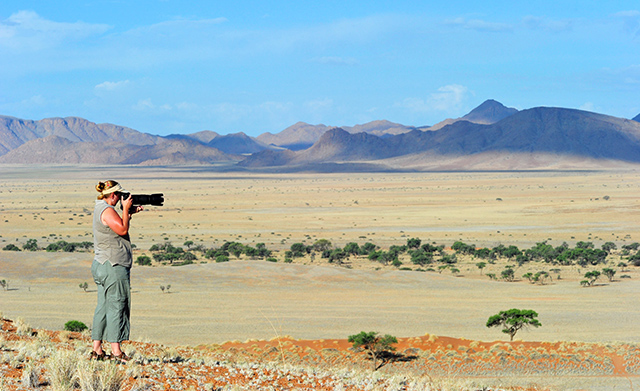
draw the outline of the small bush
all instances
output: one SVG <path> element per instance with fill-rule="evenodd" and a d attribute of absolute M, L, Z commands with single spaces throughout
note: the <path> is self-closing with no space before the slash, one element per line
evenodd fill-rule
<path fill-rule="evenodd" d="M 88 329 L 88 327 L 82 322 L 76 320 L 72 320 L 67 322 L 64 326 L 64 330 L 74 332 L 81 332 Z"/>
<path fill-rule="evenodd" d="M 136 261 L 137 264 L 143 266 L 148 266 L 152 265 L 152 261 L 151 258 L 145 255 L 141 256 L 139 256 Z"/>
<path fill-rule="evenodd" d="M 228 262 L 229 261 L 229 257 L 225 255 L 218 255 L 215 260 L 218 263 L 224 262 Z"/>
<path fill-rule="evenodd" d="M 5 251 L 21 251 L 21 249 L 15 245 L 13 244 L 8 244 L 2 249 Z"/>

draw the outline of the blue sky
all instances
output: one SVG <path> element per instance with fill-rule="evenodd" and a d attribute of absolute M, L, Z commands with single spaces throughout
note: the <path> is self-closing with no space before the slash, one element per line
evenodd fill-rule
<path fill-rule="evenodd" d="M 524 109 L 541 105 L 583 109 L 630 119 L 640 113 L 640 3 L 636 1 L 444 1 L 440 2 L 394 1 L 266 1 L 79 0 L 53 1 L 7 0 L 0 2 L 0 114 L 35 120 L 51 117 L 79 116 L 98 123 L 108 122 L 159 135 L 210 130 L 223 134 L 242 132 L 255 136 L 265 132 L 276 133 L 298 121 L 335 126 L 351 126 L 382 119 L 414 126 L 432 125 L 446 118 L 462 116 L 487 99 L 496 99 L 507 106 Z"/>

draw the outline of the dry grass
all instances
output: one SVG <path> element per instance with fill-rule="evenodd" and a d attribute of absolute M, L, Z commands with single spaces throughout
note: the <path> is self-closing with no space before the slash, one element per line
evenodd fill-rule
<path fill-rule="evenodd" d="M 165 192 L 165 207 L 152 207 L 133 219 L 132 238 L 141 256 L 152 245 L 169 241 L 178 246 L 188 240 L 211 248 L 229 240 L 251 245 L 264 242 L 268 248 L 283 251 L 298 241 L 308 244 L 325 237 L 340 247 L 349 242 L 372 242 L 385 247 L 417 237 L 424 241 L 450 245 L 457 240 L 489 247 L 514 244 L 524 249 L 546 239 L 553 245 L 590 240 L 598 246 L 609 240 L 620 245 L 640 240 L 636 196 L 639 185 L 634 172 L 432 173 L 408 174 L 292 174 L 220 173 L 207 170 L 136 168 L 126 171 L 119 167 L 2 167 L 0 197 L 0 246 L 12 243 L 20 246 L 33 237 L 41 247 L 59 240 L 78 242 L 91 240 L 91 219 L 96 181 L 113 178 L 135 193 Z M 226 264 L 198 264 L 182 267 L 135 267 L 132 272 L 133 295 L 133 336 L 169 344 L 202 344 L 247 338 L 272 339 L 276 334 L 315 339 L 341 338 L 365 329 L 405 336 L 428 333 L 487 341 L 504 338 L 498 331 L 484 328 L 487 317 L 506 308 L 533 308 L 541 314 L 542 328 L 518 334 L 517 338 L 554 341 L 633 342 L 636 338 L 630 333 L 640 321 L 635 305 L 640 276 L 635 268 L 629 274 L 632 278 L 583 289 L 577 283 L 586 270 L 570 266 L 561 270 L 561 278 L 543 286 L 522 281 L 513 283 L 490 281 L 485 274 L 500 272 L 505 264 L 488 265 L 481 276 L 472 259 L 461 259 L 459 278 L 450 274 L 403 272 L 363 259 L 351 259 L 349 270 L 306 258 L 289 265 L 234 259 Z M 37 328 L 59 329 L 72 318 L 90 324 L 95 300 L 89 271 L 92 253 L 1 252 L 0 278 L 9 281 L 10 290 L 0 293 L 5 316 L 26 318 Z M 516 276 L 549 269 L 547 265 L 531 264 L 517 270 Z M 470 351 L 446 350 L 449 360 L 466 358 Z M 635 352 L 624 359 L 634 368 L 640 366 Z M 172 284 L 171 294 L 162 294 L 158 286 Z M 77 288 L 84 280 L 90 283 L 89 294 Z M 491 351 L 477 351 L 478 357 L 494 357 Z M 509 351 L 499 358 L 512 359 Z"/>

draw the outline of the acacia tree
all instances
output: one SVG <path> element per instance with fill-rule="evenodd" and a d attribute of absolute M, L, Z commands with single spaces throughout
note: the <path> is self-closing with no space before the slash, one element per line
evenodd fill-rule
<path fill-rule="evenodd" d="M 397 338 L 388 334 L 384 336 L 379 336 L 377 332 L 365 332 L 363 331 L 358 334 L 349 336 L 348 338 L 348 342 L 352 343 L 353 348 L 365 351 L 373 361 L 373 369 L 374 371 L 386 364 L 395 348 L 391 345 L 398 342 Z M 378 365 L 378 360 L 381 360 L 380 365 Z"/>
<path fill-rule="evenodd" d="M 601 273 L 608 277 L 609 281 L 612 282 L 613 280 L 613 278 L 616 273 L 616 272 L 614 269 L 610 268 L 604 268 Z"/>
<path fill-rule="evenodd" d="M 476 265 L 480 271 L 481 275 L 482 273 L 482 268 L 483 270 L 486 266 L 486 263 L 484 262 L 479 262 L 477 263 L 476 264 Z"/>
<path fill-rule="evenodd" d="M 581 281 L 580 284 L 585 287 L 592 286 L 599 277 L 601 273 L 598 271 L 591 271 L 586 273 L 584 276 L 587 279 Z"/>
<path fill-rule="evenodd" d="M 490 317 L 485 326 L 489 328 L 501 326 L 503 327 L 502 332 L 508 334 L 512 342 L 516 333 L 521 329 L 525 327 L 532 326 L 537 328 L 541 326 L 541 324 L 537 319 L 538 313 L 532 310 L 511 309 L 506 311 L 501 311 L 497 314 Z"/>

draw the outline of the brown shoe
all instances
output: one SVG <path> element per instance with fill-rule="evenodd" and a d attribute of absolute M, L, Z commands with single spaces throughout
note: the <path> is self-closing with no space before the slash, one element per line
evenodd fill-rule
<path fill-rule="evenodd" d="M 120 355 L 111 355 L 110 360 L 114 361 L 115 363 L 124 364 L 125 364 L 132 359 L 123 352 L 122 351 Z"/>
<path fill-rule="evenodd" d="M 93 351 L 92 351 L 90 355 L 89 360 L 103 361 L 108 358 L 104 351 L 102 353 L 98 354 L 97 352 Z"/>

